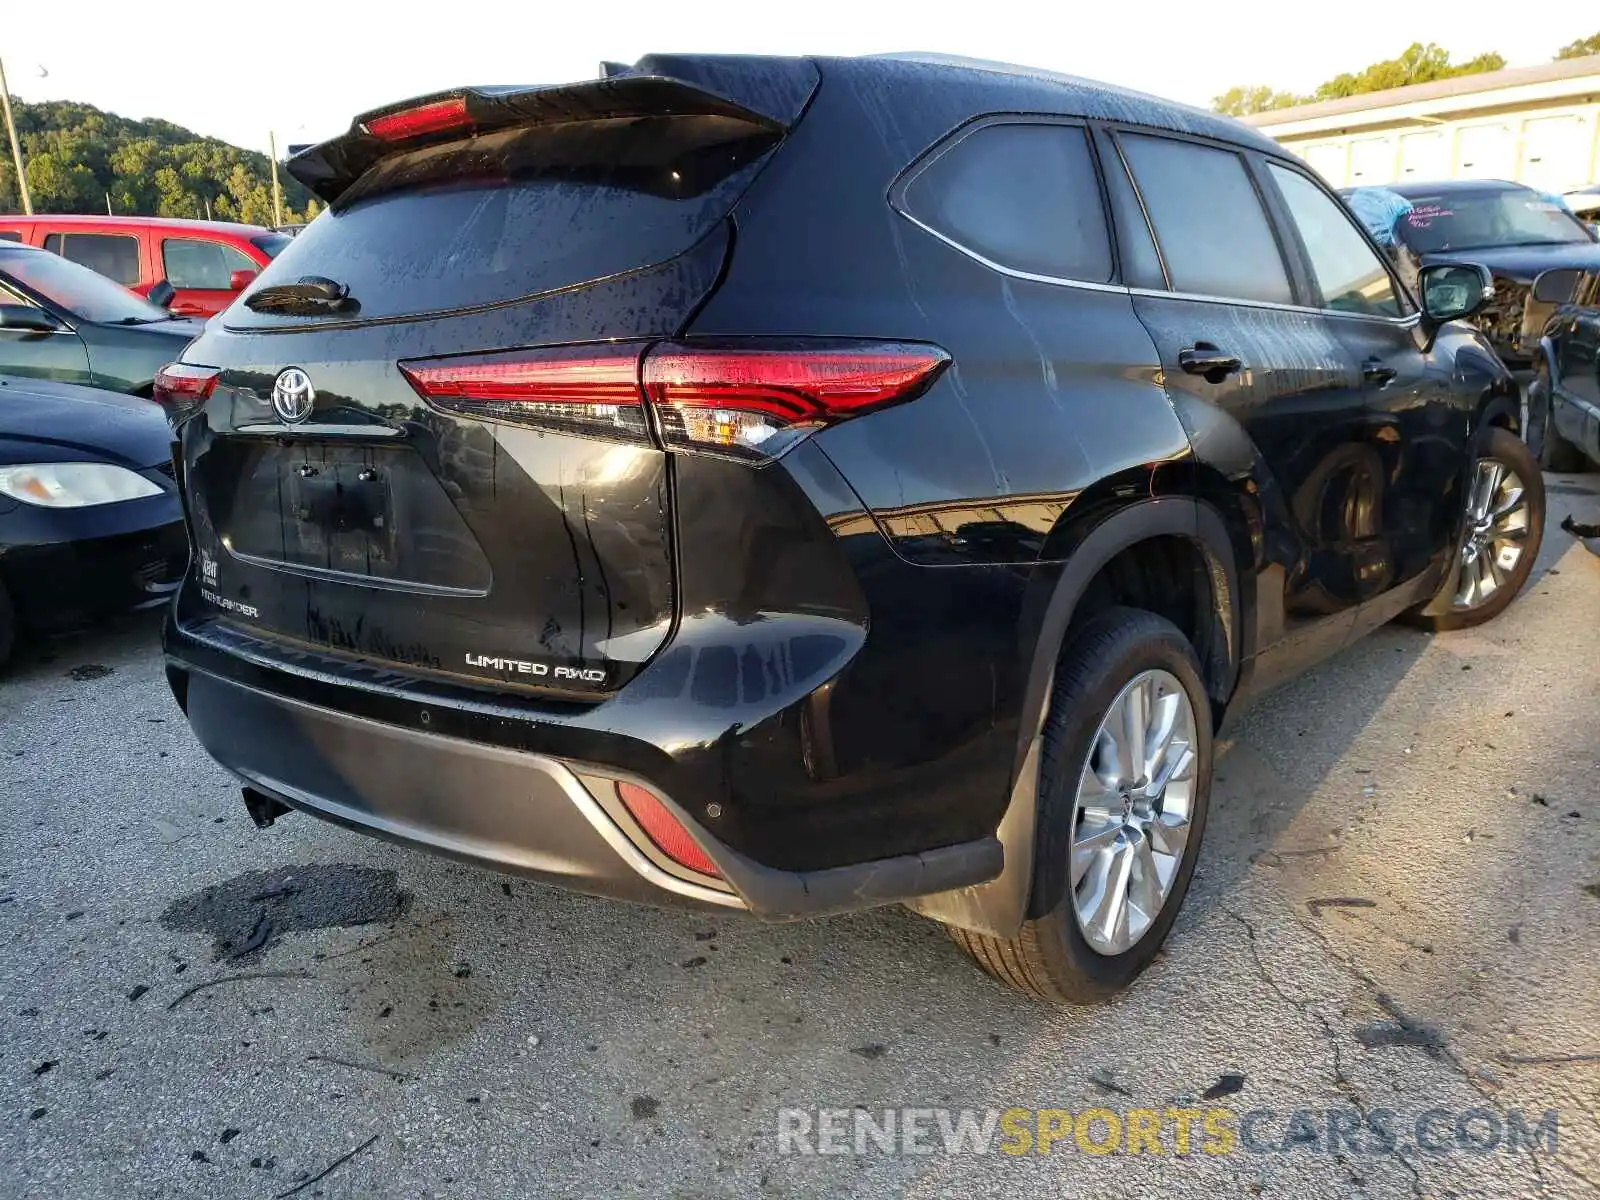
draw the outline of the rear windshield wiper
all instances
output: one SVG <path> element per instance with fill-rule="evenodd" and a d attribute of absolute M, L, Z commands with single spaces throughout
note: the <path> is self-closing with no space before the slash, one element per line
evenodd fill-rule
<path fill-rule="evenodd" d="M 293 283 L 274 285 L 259 289 L 246 298 L 245 305 L 253 311 L 261 313 L 281 313 L 293 315 L 315 315 L 352 312 L 359 308 L 358 302 L 350 295 L 348 286 L 328 278 L 316 276 L 306 276 Z"/>

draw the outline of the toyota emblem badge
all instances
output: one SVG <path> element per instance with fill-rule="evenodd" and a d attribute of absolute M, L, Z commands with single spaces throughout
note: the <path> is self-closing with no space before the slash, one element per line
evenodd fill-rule
<path fill-rule="evenodd" d="M 313 410 L 316 395 L 308 374 L 300 368 L 291 367 L 282 371 L 275 380 L 272 396 L 273 409 L 283 422 L 293 424 L 303 422 Z"/>

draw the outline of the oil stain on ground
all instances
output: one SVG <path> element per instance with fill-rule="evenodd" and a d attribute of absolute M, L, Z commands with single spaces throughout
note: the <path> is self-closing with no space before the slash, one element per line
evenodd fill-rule
<path fill-rule="evenodd" d="M 395 921 L 405 909 L 408 897 L 397 885 L 396 872 L 352 865 L 289 865 L 271 871 L 245 873 L 174 901 L 161 916 L 162 924 L 171 931 L 211 935 L 215 961 L 254 962 L 285 933 Z"/>

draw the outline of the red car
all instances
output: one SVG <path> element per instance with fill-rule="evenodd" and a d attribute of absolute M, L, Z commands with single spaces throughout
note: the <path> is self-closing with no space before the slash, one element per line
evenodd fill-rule
<path fill-rule="evenodd" d="M 220 312 L 291 239 L 287 235 L 263 227 L 225 222 L 137 216 L 46 215 L 0 217 L 0 239 L 43 247 L 90 268 L 144 296 L 163 279 L 176 291 L 170 309 L 177 315 L 205 317 Z"/>

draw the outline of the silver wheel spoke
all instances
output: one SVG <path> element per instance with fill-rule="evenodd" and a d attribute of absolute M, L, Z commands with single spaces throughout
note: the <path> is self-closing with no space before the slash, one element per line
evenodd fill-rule
<path fill-rule="evenodd" d="M 1480 556 L 1479 561 L 1488 580 L 1487 592 L 1497 590 L 1503 582 L 1503 577 L 1493 555 L 1486 554 Z"/>
<path fill-rule="evenodd" d="M 1181 857 L 1186 843 L 1190 824 L 1187 816 L 1163 813 L 1148 826 L 1148 832 L 1153 850 L 1177 858 Z"/>
<path fill-rule="evenodd" d="M 1497 521 L 1501 520 L 1520 506 L 1525 490 L 1520 486 L 1507 486 L 1505 498 L 1497 505 L 1491 509 L 1489 515 Z"/>
<path fill-rule="evenodd" d="M 1133 861 L 1133 871 L 1130 883 L 1130 903 L 1139 910 L 1144 925 L 1152 922 L 1162 906 L 1163 890 L 1149 841 L 1142 839 L 1131 854 Z"/>
<path fill-rule="evenodd" d="M 1195 760 L 1195 755 L 1186 743 L 1173 742 L 1176 752 L 1169 752 L 1161 773 L 1146 790 L 1154 796 L 1164 792 L 1174 779 L 1186 777 Z"/>
<path fill-rule="evenodd" d="M 1120 816 L 1114 820 L 1107 814 L 1103 821 L 1090 831 L 1084 829 L 1089 823 L 1087 819 L 1080 825 L 1080 832 L 1073 842 L 1071 864 L 1071 884 L 1075 889 L 1082 880 L 1085 874 L 1100 856 L 1114 845 L 1121 830 Z"/>
<path fill-rule="evenodd" d="M 1141 771 L 1141 777 L 1147 780 L 1153 780 L 1164 771 L 1171 750 L 1179 716 L 1181 702 L 1177 693 L 1170 693 L 1154 699 L 1152 707 L 1152 724 L 1147 736 L 1144 761 Z"/>
<path fill-rule="evenodd" d="M 1124 786 L 1132 785 L 1140 779 L 1144 770 L 1149 732 L 1150 700 L 1148 680 L 1140 679 L 1128 688 L 1123 699 L 1123 719 L 1119 745 L 1127 750 L 1129 756 L 1124 777 Z"/>
<path fill-rule="evenodd" d="M 1134 861 L 1133 848 L 1125 843 L 1113 851 L 1105 882 L 1100 910 L 1093 919 L 1098 933 L 1107 945 L 1119 948 L 1126 928 L 1128 889 Z"/>

